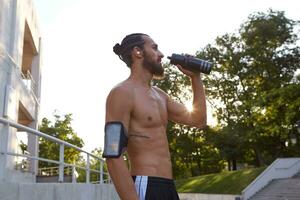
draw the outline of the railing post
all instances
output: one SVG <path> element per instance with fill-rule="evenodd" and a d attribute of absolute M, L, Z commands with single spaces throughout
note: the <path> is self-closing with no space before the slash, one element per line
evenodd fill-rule
<path fill-rule="evenodd" d="M 110 183 L 111 185 L 112 181 L 110 174 L 108 172 L 108 183 Z"/>
<path fill-rule="evenodd" d="M 75 166 L 72 166 L 72 183 L 76 183 L 76 177 L 75 170 Z"/>
<path fill-rule="evenodd" d="M 60 164 L 59 165 L 59 177 L 58 181 L 61 182 L 65 181 L 64 180 L 64 144 L 60 144 L 60 148 L 59 159 Z"/>
<path fill-rule="evenodd" d="M 3 123 L 2 129 L 0 126 L 0 132 L 1 130 L 0 137 L 0 182 L 2 182 L 6 180 L 7 176 L 7 159 L 8 141 L 8 135 L 10 130 L 9 129 L 9 124 L 7 123 Z"/>
<path fill-rule="evenodd" d="M 103 160 L 100 159 L 100 182 L 102 185 L 103 181 Z"/>
<path fill-rule="evenodd" d="M 86 183 L 90 183 L 90 158 L 89 154 L 87 154 L 87 158 L 86 171 Z"/>

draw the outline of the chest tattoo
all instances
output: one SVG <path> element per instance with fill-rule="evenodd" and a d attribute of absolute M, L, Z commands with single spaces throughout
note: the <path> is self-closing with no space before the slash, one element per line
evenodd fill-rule
<path fill-rule="evenodd" d="M 150 138 L 148 135 L 136 132 L 132 133 L 131 134 L 130 132 L 129 137 L 138 137 L 147 139 L 151 139 Z"/>

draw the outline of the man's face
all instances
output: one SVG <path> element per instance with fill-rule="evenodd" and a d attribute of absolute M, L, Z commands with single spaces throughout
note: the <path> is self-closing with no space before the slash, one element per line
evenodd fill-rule
<path fill-rule="evenodd" d="M 161 60 L 162 59 L 164 55 L 158 50 L 158 46 L 150 37 L 146 36 L 144 37 L 145 41 L 144 48 L 143 54 L 144 53 L 143 67 L 149 70 L 154 76 L 154 78 L 155 78 L 159 79 L 164 77 L 164 68 L 162 67 Z"/>

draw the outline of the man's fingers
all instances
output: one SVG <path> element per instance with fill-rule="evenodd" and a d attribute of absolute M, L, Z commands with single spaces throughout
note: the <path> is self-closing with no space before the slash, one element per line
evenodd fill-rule
<path fill-rule="evenodd" d="M 175 65 L 181 70 L 184 68 L 180 65 Z"/>

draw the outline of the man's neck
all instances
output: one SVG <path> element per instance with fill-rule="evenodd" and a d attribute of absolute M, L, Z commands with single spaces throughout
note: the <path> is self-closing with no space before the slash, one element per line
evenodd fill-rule
<path fill-rule="evenodd" d="M 153 77 L 153 76 L 148 70 L 141 66 L 133 66 L 131 70 L 131 75 L 130 73 L 129 79 L 141 85 L 141 86 L 150 87 L 151 87 L 151 81 Z"/>

